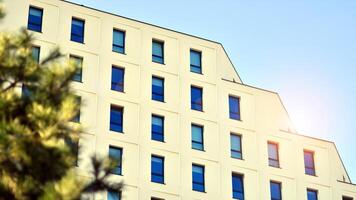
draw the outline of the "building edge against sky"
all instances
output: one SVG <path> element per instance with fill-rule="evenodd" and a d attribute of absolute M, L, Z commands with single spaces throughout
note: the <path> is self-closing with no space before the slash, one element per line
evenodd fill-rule
<path fill-rule="evenodd" d="M 35 45 L 40 48 L 39 59 L 43 58 L 51 49 L 58 45 L 71 58 L 75 57 L 82 66 L 79 78 L 73 81 L 73 87 L 84 103 L 78 120 L 86 130 L 79 142 L 82 147 L 77 169 L 79 175 L 89 178 L 88 159 L 92 153 L 122 157 L 122 161 L 111 178 L 112 181 L 125 181 L 126 186 L 121 199 L 149 199 L 153 197 L 163 199 L 228 199 L 239 198 L 241 194 L 246 199 L 271 199 L 271 186 L 280 187 L 283 199 L 304 199 L 315 194 L 322 200 L 333 200 L 349 197 L 356 199 L 356 186 L 352 184 L 334 143 L 297 134 L 277 93 L 272 92 L 243 84 L 238 74 L 221 44 L 216 42 L 193 36 L 64 1 L 56 0 L 4 0 L 7 15 L 0 26 L 1 30 L 14 31 L 22 27 L 28 27 L 36 38 Z M 107 193 L 94 195 L 93 199 L 107 199 Z M 122 123 L 112 123 L 117 119 Z"/>

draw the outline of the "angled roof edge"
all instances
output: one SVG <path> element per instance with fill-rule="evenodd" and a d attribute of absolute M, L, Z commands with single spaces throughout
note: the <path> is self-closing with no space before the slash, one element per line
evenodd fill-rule
<path fill-rule="evenodd" d="M 346 173 L 348 180 L 349 178 L 350 184 L 354 185 L 351 178 L 350 177 L 348 172 L 343 161 L 339 152 L 335 143 L 336 142 L 330 142 L 333 144 L 339 158 Z"/>
<path fill-rule="evenodd" d="M 217 44 L 221 46 L 230 63 L 234 69 L 237 75 L 241 82 L 242 84 L 243 82 L 233 63 L 224 47 L 222 43 L 212 40 L 198 36 L 190 34 L 184 32 L 178 31 L 168 28 L 153 24 L 135 19 L 123 16 L 113 13 L 90 7 L 85 5 L 80 4 L 66 0 L 60 0 L 60 1 L 74 5 L 82 7 L 93 10 L 99 12 L 122 18 L 132 21 L 140 23 L 151 26 L 169 31 L 195 38 L 203 40 Z"/>

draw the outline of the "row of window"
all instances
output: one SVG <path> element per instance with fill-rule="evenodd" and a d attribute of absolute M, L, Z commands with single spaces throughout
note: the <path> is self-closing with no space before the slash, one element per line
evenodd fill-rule
<path fill-rule="evenodd" d="M 29 10 L 27 29 L 38 32 L 42 32 L 43 9 L 38 7 L 30 6 Z M 74 42 L 84 43 L 85 20 L 73 17 L 71 23 L 71 31 L 70 40 Z M 112 51 L 121 54 L 125 54 L 125 45 L 126 31 L 117 29 L 113 29 L 112 47 Z M 164 64 L 164 41 L 155 39 L 152 39 L 152 62 Z M 190 71 L 195 73 L 202 74 L 202 52 L 192 49 L 190 51 Z"/>

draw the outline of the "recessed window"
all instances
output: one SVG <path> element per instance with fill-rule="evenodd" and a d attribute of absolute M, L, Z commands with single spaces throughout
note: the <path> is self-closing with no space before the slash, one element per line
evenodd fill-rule
<path fill-rule="evenodd" d="M 351 197 L 344 196 L 343 195 L 342 200 L 353 200 L 353 198 Z"/>
<path fill-rule="evenodd" d="M 164 158 L 159 156 L 156 156 L 152 155 L 151 158 L 151 181 L 157 183 L 164 183 Z"/>
<path fill-rule="evenodd" d="M 203 130 L 204 130 L 203 126 L 197 125 L 196 124 L 192 124 L 191 127 L 192 146 L 193 149 L 200 150 L 204 150 L 203 134 Z"/>
<path fill-rule="evenodd" d="M 232 158 L 242 159 L 242 152 L 241 137 L 240 135 L 234 134 L 231 133 L 230 136 L 231 153 L 231 155 Z"/>
<path fill-rule="evenodd" d="M 192 72 L 201 74 L 202 73 L 201 60 L 201 52 L 197 51 L 191 49 L 190 52 L 190 71 Z"/>
<path fill-rule="evenodd" d="M 121 192 L 113 191 L 109 190 L 107 193 L 107 200 L 121 200 Z"/>
<path fill-rule="evenodd" d="M 311 189 L 307 189 L 307 200 L 318 200 L 318 191 L 316 190 Z"/>
<path fill-rule="evenodd" d="M 32 46 L 31 50 L 32 54 L 32 58 L 38 63 L 39 63 L 40 57 L 40 47 L 36 46 Z"/>
<path fill-rule="evenodd" d="M 268 152 L 269 166 L 276 167 L 280 167 L 279 159 L 279 155 L 278 144 L 273 142 L 268 142 Z"/>
<path fill-rule="evenodd" d="M 230 95 L 229 98 L 229 117 L 230 119 L 239 120 L 241 119 L 240 114 L 240 99 L 237 97 L 235 97 Z"/>
<path fill-rule="evenodd" d="M 125 72 L 124 68 L 116 67 L 117 66 L 112 66 L 111 83 L 111 90 L 122 92 L 124 92 L 124 76 Z"/>
<path fill-rule="evenodd" d="M 191 109 L 193 110 L 202 111 L 203 109 L 203 89 L 198 87 L 192 86 L 191 87 Z"/>
<path fill-rule="evenodd" d="M 204 166 L 193 164 L 192 167 L 192 188 L 194 191 L 205 192 L 205 171 Z"/>
<path fill-rule="evenodd" d="M 33 31 L 40 32 L 42 31 L 42 23 L 43 13 L 43 9 L 31 6 L 29 8 L 28 23 L 27 27 L 28 29 Z"/>
<path fill-rule="evenodd" d="M 305 168 L 305 172 L 307 175 L 311 175 L 315 176 L 316 175 L 315 170 L 314 156 L 314 152 L 312 151 L 304 150 L 304 160 Z"/>
<path fill-rule="evenodd" d="M 163 64 L 164 62 L 164 42 L 159 41 L 155 40 L 153 40 L 152 43 L 152 61 L 158 63 Z"/>
<path fill-rule="evenodd" d="M 76 96 L 76 104 L 77 102 L 76 113 L 74 117 L 73 117 L 71 121 L 77 123 L 81 122 L 80 121 L 80 114 L 81 108 L 80 110 L 81 106 L 81 98 L 80 96 Z"/>
<path fill-rule="evenodd" d="M 109 158 L 115 162 L 114 166 L 111 172 L 112 173 L 117 175 L 121 175 L 122 173 L 122 148 L 115 147 L 111 146 L 109 146 Z"/>
<path fill-rule="evenodd" d="M 121 30 L 114 29 L 113 32 L 113 40 L 112 51 L 123 54 L 125 53 L 125 32 L 123 31 L 119 31 Z"/>
<path fill-rule="evenodd" d="M 271 200 L 282 200 L 281 184 L 281 183 L 273 181 L 270 181 L 270 190 Z"/>
<path fill-rule="evenodd" d="M 73 81 L 82 82 L 82 72 L 83 62 L 83 58 L 78 56 L 70 55 L 70 61 L 71 59 L 74 63 L 77 69 L 77 70 L 72 79 Z"/>
<path fill-rule="evenodd" d="M 233 199 L 244 200 L 244 190 L 243 175 L 239 174 L 232 173 L 232 187 L 233 195 Z"/>
<path fill-rule="evenodd" d="M 165 200 L 161 198 L 151 197 L 151 200 Z"/>
<path fill-rule="evenodd" d="M 164 79 L 162 78 L 157 77 L 153 76 L 152 79 L 152 100 L 160 101 L 163 102 L 164 100 Z"/>
<path fill-rule="evenodd" d="M 151 133 L 151 139 L 157 141 L 163 142 L 164 140 L 164 117 L 156 115 L 152 115 Z"/>
<path fill-rule="evenodd" d="M 84 43 L 84 31 L 85 21 L 77 18 L 72 18 L 71 31 L 71 41 L 77 42 L 80 43 Z"/>
<path fill-rule="evenodd" d="M 110 129 L 111 131 L 120 132 L 122 133 L 123 131 L 123 108 L 118 106 L 111 105 L 110 118 Z"/>
<path fill-rule="evenodd" d="M 72 139 L 67 137 L 66 139 L 65 137 L 65 142 L 68 146 L 69 147 L 71 152 L 74 154 L 75 154 L 75 159 L 73 164 L 76 166 L 78 166 L 79 148 L 79 140 L 77 139 L 78 140 Z"/>

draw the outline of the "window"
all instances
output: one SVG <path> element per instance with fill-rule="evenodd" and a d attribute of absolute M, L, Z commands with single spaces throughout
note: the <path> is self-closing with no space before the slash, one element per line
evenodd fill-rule
<path fill-rule="evenodd" d="M 164 79 L 157 77 L 153 76 L 152 79 L 152 100 L 160 101 L 163 102 L 164 100 Z"/>
<path fill-rule="evenodd" d="M 124 92 L 124 76 L 125 70 L 122 68 L 114 66 L 112 66 L 112 67 L 111 90 L 122 92 Z"/>
<path fill-rule="evenodd" d="M 79 19 L 75 18 L 72 18 L 71 31 L 71 41 L 77 42 L 80 43 L 84 43 L 84 27 L 85 23 L 84 20 Z"/>
<path fill-rule="evenodd" d="M 113 43 L 112 50 L 115 52 L 123 54 L 125 53 L 125 32 L 123 31 L 118 30 L 114 29 L 113 32 Z"/>
<path fill-rule="evenodd" d="M 240 200 L 244 200 L 244 190 L 243 175 L 239 174 L 232 173 L 232 184 L 233 198 L 236 199 Z"/>
<path fill-rule="evenodd" d="M 160 41 L 154 40 L 152 42 L 152 61 L 154 62 L 163 64 L 164 62 L 164 43 Z"/>
<path fill-rule="evenodd" d="M 107 193 L 107 200 L 121 200 L 121 192 L 118 192 L 109 190 Z"/>
<path fill-rule="evenodd" d="M 115 165 L 111 172 L 112 173 L 117 175 L 121 175 L 122 173 L 122 148 L 112 147 L 114 146 L 109 146 L 109 158 L 115 162 Z"/>
<path fill-rule="evenodd" d="M 353 198 L 352 197 L 348 197 L 344 196 L 343 195 L 342 200 L 353 200 Z"/>
<path fill-rule="evenodd" d="M 316 175 L 315 171 L 314 156 L 314 152 L 310 151 L 304 150 L 304 157 L 305 169 L 305 173 L 309 175 L 314 175 L 314 176 Z"/>
<path fill-rule="evenodd" d="M 111 105 L 110 118 L 110 130 L 113 131 L 119 132 L 123 132 L 123 108 L 118 106 Z"/>
<path fill-rule="evenodd" d="M 72 119 L 71 121 L 77 123 L 81 122 L 80 121 L 80 118 L 81 98 L 80 96 L 76 96 L 76 102 L 77 106 L 76 109 L 76 114 Z"/>
<path fill-rule="evenodd" d="M 164 200 L 164 199 L 153 197 L 151 197 L 151 200 Z"/>
<path fill-rule="evenodd" d="M 157 183 L 164 183 L 164 158 L 162 157 L 152 155 L 151 158 L 151 181 Z"/>
<path fill-rule="evenodd" d="M 43 9 L 30 6 L 29 8 L 28 23 L 27 27 L 28 29 L 33 31 L 40 32 L 42 31 L 42 23 L 43 13 Z"/>
<path fill-rule="evenodd" d="M 79 148 L 79 140 L 75 140 L 68 137 L 67 136 L 64 140 L 65 142 L 68 146 L 71 152 L 75 154 L 76 157 L 75 158 L 73 165 L 78 166 Z"/>
<path fill-rule="evenodd" d="M 308 189 L 307 190 L 307 200 L 318 200 L 318 192 L 316 190 Z"/>
<path fill-rule="evenodd" d="M 279 152 L 278 148 L 279 148 L 277 143 L 269 142 L 268 143 L 268 152 L 269 166 L 273 167 L 277 167 L 277 169 L 280 165 L 279 164 Z"/>
<path fill-rule="evenodd" d="M 192 178 L 193 186 L 192 188 L 194 191 L 205 192 L 205 183 L 204 166 L 198 165 L 193 164 L 192 167 Z"/>
<path fill-rule="evenodd" d="M 229 99 L 229 118 L 231 119 L 240 120 L 240 99 L 237 97 L 231 96 L 230 94 Z"/>
<path fill-rule="evenodd" d="M 38 63 L 39 63 L 40 57 L 40 47 L 36 46 L 32 46 L 32 50 L 31 48 L 32 54 L 32 58 Z"/>
<path fill-rule="evenodd" d="M 202 111 L 203 109 L 203 99 L 202 94 L 203 96 L 203 89 L 198 87 L 192 86 L 191 87 L 191 109 L 193 110 Z"/>
<path fill-rule="evenodd" d="M 160 141 L 163 142 L 164 140 L 164 117 L 156 115 L 152 115 L 151 132 L 151 139 L 156 141 Z"/>
<path fill-rule="evenodd" d="M 242 149 L 241 140 L 241 136 L 236 134 L 230 134 L 231 151 L 231 157 L 233 158 L 242 159 Z"/>
<path fill-rule="evenodd" d="M 270 184 L 270 190 L 271 200 L 282 200 L 281 185 L 282 184 L 274 181 L 271 181 Z"/>
<path fill-rule="evenodd" d="M 191 49 L 190 52 L 190 71 L 192 72 L 201 74 L 202 73 L 201 64 L 201 52 L 196 51 Z"/>
<path fill-rule="evenodd" d="M 192 146 L 193 149 L 200 150 L 204 150 L 203 133 L 203 126 L 198 125 L 194 124 L 192 124 L 191 127 Z"/>
<path fill-rule="evenodd" d="M 74 56 L 75 55 L 70 55 L 70 58 L 74 63 L 77 69 L 77 70 L 75 74 L 72 79 L 73 81 L 82 82 L 82 73 L 83 59 L 82 57 Z"/>

